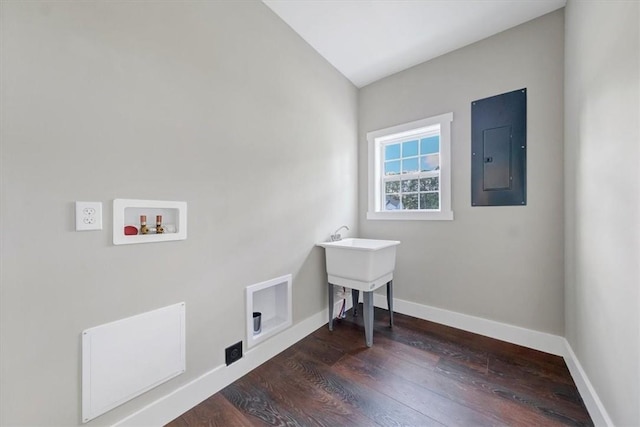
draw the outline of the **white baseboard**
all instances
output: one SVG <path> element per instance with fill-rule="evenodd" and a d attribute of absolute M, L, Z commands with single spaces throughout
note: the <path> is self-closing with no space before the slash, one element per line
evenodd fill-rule
<path fill-rule="evenodd" d="M 587 376 L 568 341 L 564 338 L 565 350 L 564 358 L 568 368 L 589 413 L 596 427 L 614 427 L 614 424 Z"/>
<path fill-rule="evenodd" d="M 394 311 L 403 314 L 464 330 L 563 357 L 594 424 L 599 427 L 614 427 L 613 423 L 581 365 L 567 340 L 563 337 L 464 314 L 401 300 L 394 298 Z M 374 294 L 374 306 L 387 309 L 386 295 Z"/>
<path fill-rule="evenodd" d="M 241 359 L 229 366 L 221 365 L 204 374 L 154 402 L 146 406 L 115 424 L 113 426 L 124 427 L 157 426 L 166 424 L 249 372 L 325 324 L 328 320 L 328 310 L 326 309 L 296 324 L 245 352 Z"/>
<path fill-rule="evenodd" d="M 528 329 L 478 317 L 406 301 L 394 298 L 394 311 L 400 313 L 441 324 L 527 347 L 560 356 L 564 356 L 564 338 L 560 336 Z M 374 306 L 387 309 L 386 295 L 374 294 Z"/>
<path fill-rule="evenodd" d="M 243 358 L 229 366 L 221 365 L 186 384 L 160 399 L 148 405 L 115 424 L 116 427 L 153 426 L 164 425 L 241 377 L 327 323 L 328 317 L 328 309 L 317 313 L 246 352 Z M 567 340 L 563 337 L 438 308 L 410 302 L 394 298 L 394 311 L 403 314 L 468 331 L 563 357 L 589 412 L 596 426 L 613 427 L 612 421 Z M 386 296 L 374 293 L 374 303 L 376 307 L 387 308 Z M 334 309 L 334 316 L 338 314 L 343 300 L 337 300 Z M 347 298 L 347 309 L 352 308 L 351 298 Z"/>

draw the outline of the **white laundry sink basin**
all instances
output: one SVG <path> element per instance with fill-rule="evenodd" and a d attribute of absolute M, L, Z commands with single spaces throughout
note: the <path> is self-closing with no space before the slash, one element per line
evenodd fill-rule
<path fill-rule="evenodd" d="M 339 241 L 318 243 L 317 245 L 325 248 L 326 256 L 326 266 L 329 282 L 335 285 L 347 287 L 364 291 L 370 291 L 387 283 L 392 278 L 395 267 L 396 253 L 396 247 L 401 241 L 354 238 L 347 238 Z"/>
<path fill-rule="evenodd" d="M 396 248 L 401 242 L 393 240 L 385 240 L 348 238 L 342 240 L 318 243 L 317 245 L 325 248 L 326 256 L 326 267 L 328 275 L 329 330 L 333 331 L 334 293 L 334 285 L 352 288 L 353 310 L 353 315 L 356 315 L 359 291 L 363 291 L 363 312 L 365 332 L 365 340 L 367 347 L 371 347 L 373 342 L 373 290 L 387 284 L 387 300 L 389 311 L 390 326 L 393 327 L 393 273 L 395 268 Z"/>

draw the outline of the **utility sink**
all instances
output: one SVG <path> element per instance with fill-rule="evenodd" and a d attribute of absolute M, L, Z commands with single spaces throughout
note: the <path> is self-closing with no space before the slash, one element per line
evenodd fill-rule
<path fill-rule="evenodd" d="M 396 247 L 401 241 L 355 238 L 347 238 L 339 241 L 318 243 L 325 248 L 326 256 L 326 266 L 329 282 L 333 284 L 363 291 L 370 291 L 385 284 L 390 281 L 395 267 Z"/>
<path fill-rule="evenodd" d="M 356 316 L 360 290 L 363 291 L 363 312 L 365 332 L 365 340 L 367 347 L 371 347 L 373 342 L 373 291 L 386 284 L 387 288 L 387 302 L 389 310 L 389 326 L 393 328 L 393 273 L 395 268 L 396 248 L 401 241 L 352 238 L 316 244 L 325 248 L 326 256 L 326 266 L 328 277 L 329 320 L 329 329 L 333 331 L 334 291 L 334 285 L 351 288 L 353 303 L 353 315 Z"/>

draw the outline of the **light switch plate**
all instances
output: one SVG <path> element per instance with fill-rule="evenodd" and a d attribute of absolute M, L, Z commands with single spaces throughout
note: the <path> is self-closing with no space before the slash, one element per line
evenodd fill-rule
<path fill-rule="evenodd" d="M 102 230 L 102 202 L 86 202 L 76 201 L 75 205 L 76 221 L 76 231 Z"/>

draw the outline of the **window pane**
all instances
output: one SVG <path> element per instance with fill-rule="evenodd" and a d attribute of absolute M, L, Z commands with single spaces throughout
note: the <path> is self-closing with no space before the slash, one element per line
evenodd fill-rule
<path fill-rule="evenodd" d="M 401 163 L 398 159 L 397 161 L 385 162 L 384 169 L 384 174 L 387 175 L 396 175 L 400 174 L 400 163 Z"/>
<path fill-rule="evenodd" d="M 420 171 L 428 171 L 439 170 L 439 154 L 433 154 L 429 155 L 420 157 Z"/>
<path fill-rule="evenodd" d="M 424 154 L 439 153 L 439 140 L 440 140 L 439 136 L 432 136 L 434 137 L 423 138 L 420 142 L 420 153 L 424 155 Z"/>
<path fill-rule="evenodd" d="M 395 194 L 391 194 L 393 195 L 386 195 L 385 208 L 387 210 L 395 210 L 400 209 L 400 200 L 399 195 Z"/>
<path fill-rule="evenodd" d="M 402 162 L 402 173 L 417 172 L 418 170 L 418 158 L 413 158 L 411 159 L 403 159 Z"/>
<path fill-rule="evenodd" d="M 398 159 L 400 158 L 400 150 L 401 144 L 397 143 L 399 144 L 393 144 L 385 146 L 385 160 L 389 160 Z"/>
<path fill-rule="evenodd" d="M 420 209 L 439 209 L 439 193 L 421 193 L 420 196 Z"/>
<path fill-rule="evenodd" d="M 385 183 L 385 193 L 389 194 L 390 193 L 399 193 L 400 189 L 400 182 L 398 181 L 390 181 Z"/>
<path fill-rule="evenodd" d="M 365 179 L 368 184 L 367 193 L 372 195 L 372 199 L 368 204 L 367 219 L 374 220 L 382 219 L 415 220 L 451 220 L 453 217 L 451 209 L 451 135 L 450 131 L 454 113 L 447 113 L 368 133 L 366 137 L 368 173 Z"/>
<path fill-rule="evenodd" d="M 424 178 L 420 179 L 420 191 L 438 191 L 439 189 L 439 177 L 430 177 L 428 178 Z"/>
<path fill-rule="evenodd" d="M 402 158 L 406 157 L 417 156 L 418 154 L 418 140 L 413 140 L 415 141 L 410 141 L 402 143 Z"/>
<path fill-rule="evenodd" d="M 417 179 L 413 179 L 411 180 L 403 180 L 402 183 L 402 192 L 418 192 L 418 181 Z"/>
<path fill-rule="evenodd" d="M 402 205 L 403 209 L 418 209 L 418 194 L 410 194 L 406 195 L 402 195 Z"/>

